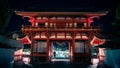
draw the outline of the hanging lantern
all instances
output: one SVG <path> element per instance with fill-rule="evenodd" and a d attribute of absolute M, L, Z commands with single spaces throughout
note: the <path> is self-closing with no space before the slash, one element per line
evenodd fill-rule
<path fill-rule="evenodd" d="M 101 45 L 105 43 L 105 39 L 100 39 L 95 36 L 94 36 L 91 42 L 90 41 L 91 45 L 97 46 Z"/>

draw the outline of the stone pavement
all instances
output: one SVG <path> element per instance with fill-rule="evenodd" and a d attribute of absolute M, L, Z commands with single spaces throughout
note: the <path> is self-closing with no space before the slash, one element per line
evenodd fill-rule
<path fill-rule="evenodd" d="M 81 63 L 78 64 L 66 62 L 61 61 L 63 62 L 54 62 L 47 64 L 25 64 L 22 62 L 17 62 L 13 64 L 13 68 L 86 68 L 90 65 Z"/>
<path fill-rule="evenodd" d="M 99 64 L 90 65 L 92 64 L 79 63 L 75 63 L 63 62 L 64 61 L 60 62 L 54 62 L 47 64 L 49 63 L 45 64 L 46 63 L 42 64 L 25 64 L 24 62 L 20 61 L 19 62 L 15 62 L 13 65 L 13 68 L 111 68 L 107 66 L 102 62 L 97 63 Z"/>

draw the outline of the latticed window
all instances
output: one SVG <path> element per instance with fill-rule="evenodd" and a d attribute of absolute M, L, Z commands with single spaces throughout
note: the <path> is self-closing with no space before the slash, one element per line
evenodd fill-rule
<path fill-rule="evenodd" d="M 78 53 L 83 53 L 84 51 L 84 46 L 85 48 L 84 42 L 75 42 L 75 52 Z"/>
<path fill-rule="evenodd" d="M 46 51 L 47 45 L 46 41 L 36 41 L 33 45 L 33 52 L 42 53 L 46 53 L 47 49 Z"/>

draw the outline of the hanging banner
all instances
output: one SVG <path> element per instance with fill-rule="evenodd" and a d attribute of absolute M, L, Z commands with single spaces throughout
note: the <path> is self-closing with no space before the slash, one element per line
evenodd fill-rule
<path fill-rule="evenodd" d="M 92 45 L 97 46 L 101 45 L 105 43 L 105 39 L 100 39 L 95 36 L 94 36 L 91 42 L 89 43 Z"/>
<path fill-rule="evenodd" d="M 23 44 L 31 44 L 31 41 L 28 36 L 23 37 L 25 38 L 18 38 L 16 39 L 22 41 Z"/>

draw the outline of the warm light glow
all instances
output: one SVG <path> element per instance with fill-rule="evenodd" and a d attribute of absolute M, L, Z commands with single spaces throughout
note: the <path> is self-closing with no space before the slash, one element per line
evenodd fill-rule
<path fill-rule="evenodd" d="M 30 62 L 30 58 L 28 57 L 23 57 L 23 60 L 25 64 L 29 64 Z"/>
<path fill-rule="evenodd" d="M 23 49 L 21 49 L 16 51 L 15 50 L 14 55 L 22 55 L 23 53 Z"/>
<path fill-rule="evenodd" d="M 31 23 L 33 27 L 35 24 L 35 18 L 31 16 L 29 16 L 30 20 L 29 20 Z"/>
<path fill-rule="evenodd" d="M 99 59 L 102 61 L 104 61 L 105 57 L 104 50 L 104 48 L 99 48 Z"/>
<path fill-rule="evenodd" d="M 23 37 L 25 38 L 18 38 L 16 39 L 22 41 L 23 44 L 31 44 L 31 41 L 28 36 Z"/>
<path fill-rule="evenodd" d="M 93 65 L 98 64 L 99 60 L 98 58 L 93 58 L 92 61 Z"/>
<path fill-rule="evenodd" d="M 88 26 L 90 26 L 90 25 L 93 21 L 92 17 L 89 17 L 88 20 Z"/>
<path fill-rule="evenodd" d="M 21 49 L 14 52 L 14 59 L 15 61 L 20 60 L 22 60 L 23 50 L 24 49 Z"/>
<path fill-rule="evenodd" d="M 98 18 L 99 20 L 99 17 L 97 16 L 92 16 L 88 18 L 88 26 L 91 26 L 89 25 L 93 22 L 93 18 Z"/>
<path fill-rule="evenodd" d="M 94 36 L 91 42 L 89 43 L 92 45 L 96 46 L 101 45 L 105 43 L 105 39 L 100 39 L 95 36 Z"/>

